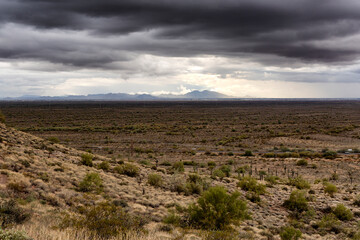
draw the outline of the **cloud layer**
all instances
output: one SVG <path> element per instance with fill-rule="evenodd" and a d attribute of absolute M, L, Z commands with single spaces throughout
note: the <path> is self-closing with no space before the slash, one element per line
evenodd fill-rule
<path fill-rule="evenodd" d="M 142 77 L 151 81 L 157 77 L 172 77 L 176 79 L 189 73 L 217 76 L 220 79 L 270 80 L 300 82 L 355 82 L 359 81 L 360 37 L 360 2 L 356 0 L 294 0 L 290 1 L 276 0 L 184 0 L 180 1 L 166 0 L 66 0 L 59 1 L 46 0 L 0 0 L 0 61 L 10 65 L 6 70 L 18 69 L 34 72 L 43 73 L 87 71 L 86 72 L 98 71 L 98 75 L 103 75 L 110 71 L 111 79 L 128 79 Z M 0 83 L 11 78 L 11 74 L 0 73 Z M 55 83 L 67 81 L 69 78 L 54 79 L 53 75 L 49 74 Z M 31 79 L 26 76 L 22 76 L 24 82 Z M 171 66 L 167 63 L 174 64 L 178 67 Z"/>

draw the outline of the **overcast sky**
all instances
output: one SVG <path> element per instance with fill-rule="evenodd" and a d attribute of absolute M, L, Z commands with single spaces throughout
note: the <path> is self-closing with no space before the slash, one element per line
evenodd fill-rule
<path fill-rule="evenodd" d="M 117 92 L 136 93 L 184 93 L 194 90 L 212 90 L 238 97 L 360 97 L 360 0 L 201 0 L 85 0 L 0 0 L 0 97 L 28 95 L 61 95 Z"/>

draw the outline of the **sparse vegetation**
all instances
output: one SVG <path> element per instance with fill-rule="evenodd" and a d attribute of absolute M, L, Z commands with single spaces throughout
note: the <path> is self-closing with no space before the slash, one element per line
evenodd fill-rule
<path fill-rule="evenodd" d="M 45 109 L 40 103 L 0 103 L 6 116 L 7 124 L 16 129 L 9 128 L 0 123 L 0 185 L 3 189 L 0 194 L 2 204 L 13 198 L 21 210 L 30 209 L 33 217 L 30 221 L 8 224 L 3 232 L 23 230 L 33 239 L 46 240 L 46 236 L 67 240 L 78 239 L 156 239 L 160 237 L 175 239 L 203 238 L 217 240 L 277 238 L 296 239 L 300 230 L 306 238 L 318 238 L 317 234 L 333 239 L 359 239 L 360 228 L 356 226 L 360 213 L 357 207 L 360 203 L 356 196 L 360 181 L 357 171 L 359 158 L 356 144 L 359 138 L 360 114 L 356 111 L 357 103 L 343 102 L 302 103 L 292 102 L 290 112 L 288 102 L 267 103 L 229 102 L 218 102 L 216 109 L 213 102 L 155 103 L 55 103 Z M 112 237 L 103 237 L 94 229 L 87 227 L 88 223 L 71 224 L 65 229 L 55 229 L 61 216 L 66 215 L 76 223 L 86 218 L 86 212 L 104 203 L 119 210 L 139 228 L 122 228 Z M 238 190 L 245 195 L 236 199 L 248 204 L 249 212 L 254 212 L 254 222 L 234 218 L 223 226 L 208 216 L 219 216 L 230 209 L 224 204 L 214 204 L 220 207 L 216 209 L 208 203 L 217 199 L 209 198 L 203 206 L 195 202 L 198 211 L 193 211 L 195 217 L 191 218 L 188 203 L 203 198 L 210 186 L 223 186 L 228 197 Z M 15 130 L 19 129 L 43 138 L 36 138 Z M 98 221 L 108 219 L 99 216 L 107 211 L 97 211 Z M 83 152 L 92 157 L 90 161 L 82 159 Z M 143 232 L 143 218 L 150 221 Z M 229 230 L 241 221 L 245 221 L 242 226 Z M 243 154 L 247 149 L 252 149 L 251 154 Z M 295 188 L 303 194 L 291 193 Z M 203 208 L 211 212 L 200 213 Z M 134 216 L 141 212 L 141 219 Z M 56 144 L 60 140 L 67 145 Z M 98 177 L 88 177 L 93 173 Z M 332 150 L 338 150 L 336 156 Z"/>

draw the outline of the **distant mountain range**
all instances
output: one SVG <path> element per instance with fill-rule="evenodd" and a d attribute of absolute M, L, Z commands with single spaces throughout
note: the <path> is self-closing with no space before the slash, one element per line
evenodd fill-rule
<path fill-rule="evenodd" d="M 58 96 L 44 96 L 28 95 L 19 97 L 11 98 L 4 98 L 0 99 L 0 100 L 11 101 L 75 101 L 79 100 L 102 101 L 135 101 L 158 100 L 206 100 L 227 99 L 236 98 L 213 91 L 203 90 L 205 91 L 198 91 L 196 90 L 183 95 L 164 94 L 157 96 L 152 95 L 148 94 L 138 94 L 116 93 L 98 94 L 80 95 Z"/>

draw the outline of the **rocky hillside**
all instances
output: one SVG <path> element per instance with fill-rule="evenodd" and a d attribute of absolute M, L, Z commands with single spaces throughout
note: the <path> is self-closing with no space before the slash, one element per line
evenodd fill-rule
<path fill-rule="evenodd" d="M 251 218 L 235 227 L 238 239 L 278 239 L 285 226 L 293 226 L 301 230 L 303 239 L 350 239 L 356 237 L 357 225 L 360 216 L 359 205 L 355 205 L 359 189 L 357 175 L 352 182 L 333 180 L 338 189 L 333 193 L 326 192 L 323 179 L 315 180 L 313 176 L 304 176 L 305 180 L 298 177 L 296 181 L 290 182 L 283 177 L 270 176 L 261 178 L 255 185 L 262 186 L 265 190 L 251 189 L 251 184 L 246 183 L 246 177 L 239 182 L 238 176 L 246 175 L 245 171 L 234 172 L 235 167 L 229 169 L 229 177 L 214 174 L 216 170 L 198 169 L 186 167 L 184 173 L 181 168 L 167 163 L 157 166 L 135 163 L 128 159 L 111 159 L 86 153 L 26 134 L 0 124 L 0 181 L 1 201 L 5 202 L 14 198 L 20 207 L 31 212 L 31 221 L 10 227 L 24 230 L 35 239 L 71 239 L 71 235 L 53 227 L 60 225 L 65 215 L 75 213 L 80 207 L 93 206 L 104 201 L 114 203 L 133 215 L 140 216 L 144 221 L 145 227 L 151 234 L 144 239 L 203 239 L 203 231 L 163 224 L 163 220 L 170 212 L 193 203 L 206 188 L 218 185 L 225 186 L 230 193 L 237 191 L 241 192 L 241 197 L 247 204 Z M 305 212 L 295 211 L 284 204 L 295 188 L 303 189 L 308 207 Z M 351 219 L 346 220 L 340 219 L 324 220 L 324 216 L 333 212 L 338 204 L 344 204 L 352 213 Z M 347 161 L 352 164 L 352 168 L 359 169 L 359 161 L 348 157 Z M 86 185 L 86 179 L 91 181 L 91 175 L 100 177 L 99 181 Z M 200 181 L 192 181 L 193 172 L 198 172 Z M 160 176 L 160 181 L 150 181 L 154 175 Z M 327 160 L 331 164 L 345 159 Z M 254 161 L 266 161 L 255 156 Z M 309 182 L 309 186 L 303 186 L 306 178 Z M 339 169 L 339 174 L 345 174 Z M 273 163 L 274 159 L 267 160 Z"/>

